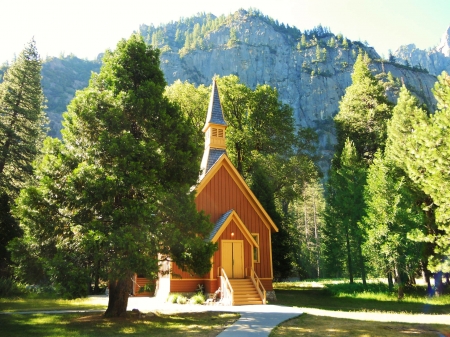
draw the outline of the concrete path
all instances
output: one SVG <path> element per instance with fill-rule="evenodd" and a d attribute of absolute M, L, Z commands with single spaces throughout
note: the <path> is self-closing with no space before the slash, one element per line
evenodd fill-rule
<path fill-rule="evenodd" d="M 244 337 L 267 337 L 274 327 L 287 320 L 302 314 L 301 310 L 297 308 L 293 308 L 274 305 L 253 305 L 251 306 L 242 306 L 222 307 L 222 309 L 227 308 L 227 311 L 240 313 L 241 317 L 232 325 L 217 336 L 222 337 L 233 337 L 237 336 Z"/>

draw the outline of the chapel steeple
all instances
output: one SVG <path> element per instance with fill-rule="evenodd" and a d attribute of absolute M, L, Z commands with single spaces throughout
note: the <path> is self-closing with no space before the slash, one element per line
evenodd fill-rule
<path fill-rule="evenodd" d="M 227 124 L 224 119 L 216 81 L 214 78 L 213 82 L 211 96 L 206 119 L 205 125 L 202 130 L 205 134 L 205 149 L 201 165 L 202 173 L 200 178 L 202 178 L 206 173 L 222 155 L 226 153 L 226 132 Z"/>
<path fill-rule="evenodd" d="M 227 124 L 224 119 L 218 91 L 217 84 L 215 80 L 213 80 L 212 91 L 205 125 L 202 130 L 205 134 L 205 149 L 208 147 L 220 149 L 226 149 L 225 140 L 225 133 L 227 126 Z"/>

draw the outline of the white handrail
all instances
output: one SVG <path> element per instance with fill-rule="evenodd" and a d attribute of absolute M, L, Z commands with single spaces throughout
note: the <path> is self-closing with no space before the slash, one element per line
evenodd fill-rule
<path fill-rule="evenodd" d="M 250 277 L 256 289 L 262 300 L 263 304 L 266 304 L 266 291 L 262 284 L 262 283 L 252 267 L 248 268 L 250 271 Z"/>
<path fill-rule="evenodd" d="M 226 303 L 227 301 L 229 305 L 233 305 L 234 301 L 234 292 L 230 282 L 223 268 L 220 268 L 221 286 L 221 288 L 223 292 L 223 297 Z"/>

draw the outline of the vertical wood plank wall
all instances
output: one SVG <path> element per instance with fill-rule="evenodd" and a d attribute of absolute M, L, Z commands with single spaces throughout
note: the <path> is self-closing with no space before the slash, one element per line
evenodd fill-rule
<path fill-rule="evenodd" d="M 266 227 L 243 193 L 225 168 L 221 167 L 204 188 L 196 197 L 197 210 L 201 210 L 210 215 L 210 220 L 214 223 L 226 212 L 231 209 L 235 210 L 248 229 L 250 233 L 260 233 L 260 263 L 255 263 L 254 266 L 255 271 L 260 278 L 271 278 L 270 253 L 270 238 L 270 229 Z M 227 230 L 222 235 L 224 239 L 232 239 L 231 232 Z M 220 252 L 215 252 L 214 261 L 220 261 Z M 217 277 L 217 265 L 214 269 L 214 277 Z M 252 256 L 247 256 L 248 260 Z M 272 287 L 270 282 L 270 290 Z"/>

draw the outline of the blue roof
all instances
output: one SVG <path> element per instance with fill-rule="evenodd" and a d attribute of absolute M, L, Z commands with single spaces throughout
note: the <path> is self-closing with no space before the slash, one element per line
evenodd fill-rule
<path fill-rule="evenodd" d="M 217 221 L 213 229 L 210 234 L 209 239 L 209 241 L 211 241 L 217 233 L 228 218 L 232 213 L 233 211 L 233 209 L 231 209 L 221 216 Z"/>
<path fill-rule="evenodd" d="M 218 149 L 210 148 L 209 151 L 207 163 L 206 172 L 208 172 L 214 165 L 223 154 L 226 154 L 226 150 L 224 149 Z"/>
<path fill-rule="evenodd" d="M 214 79 L 213 84 L 212 92 L 207 115 L 206 124 L 211 123 L 217 124 L 220 125 L 227 125 L 227 124 L 224 119 L 218 91 L 217 85 L 215 80 Z"/>

